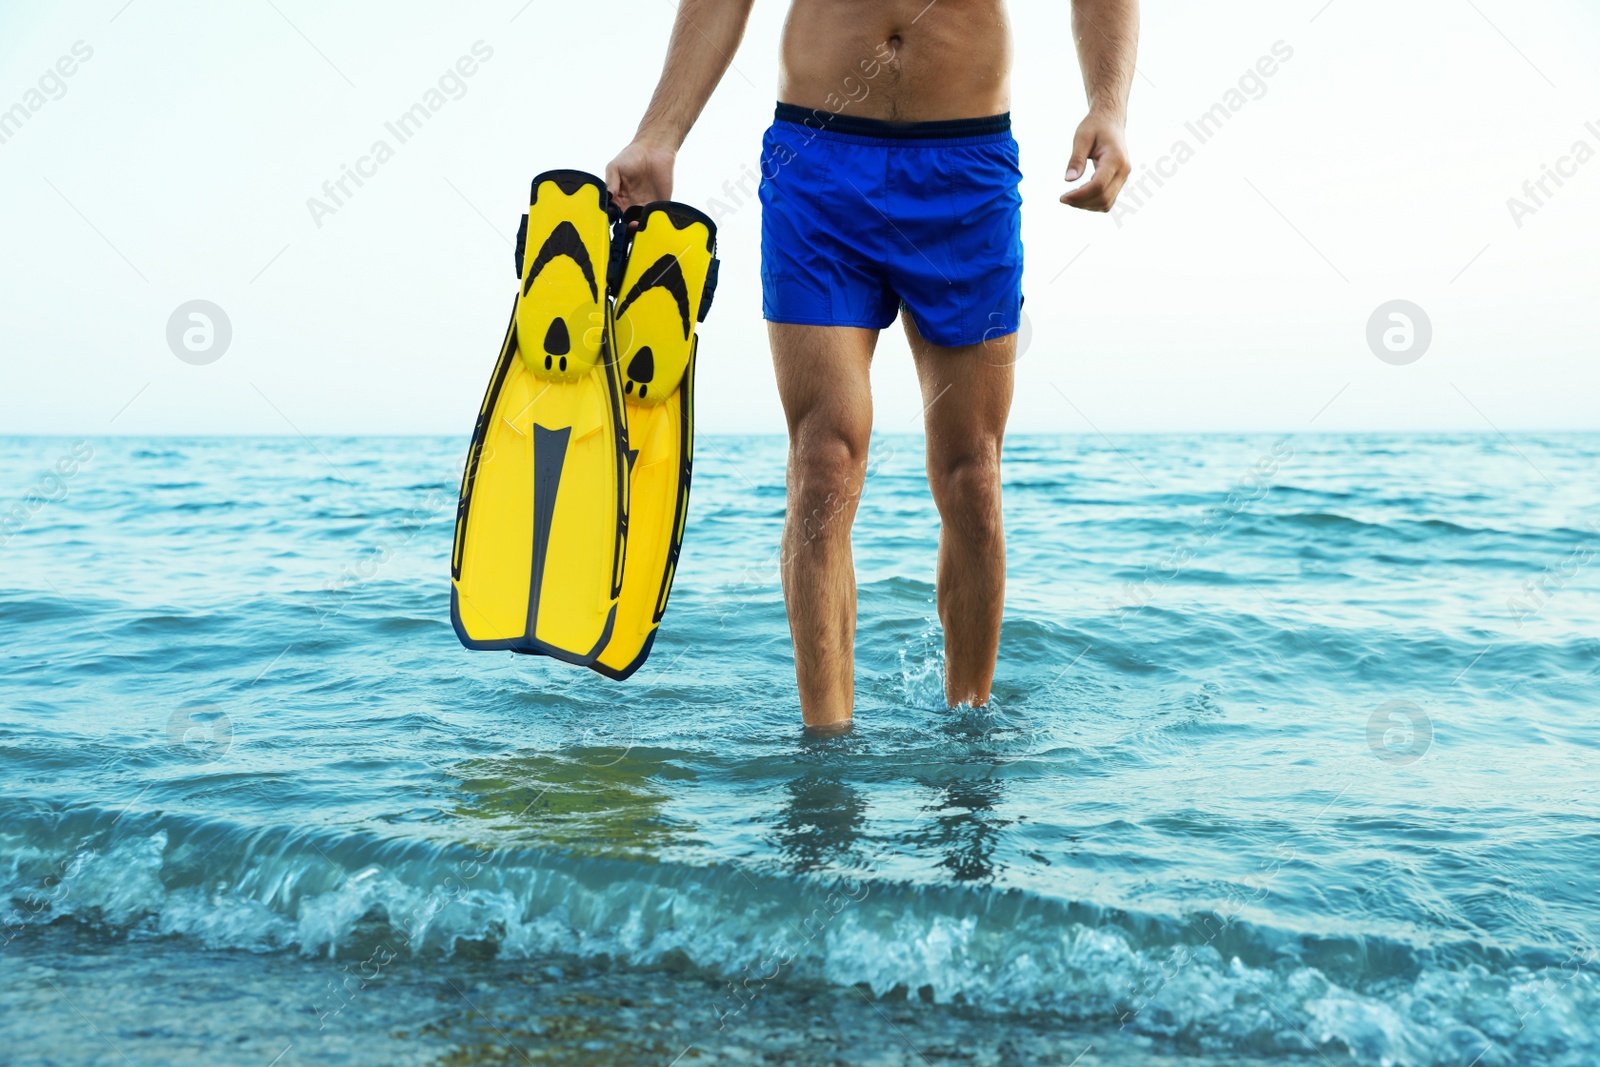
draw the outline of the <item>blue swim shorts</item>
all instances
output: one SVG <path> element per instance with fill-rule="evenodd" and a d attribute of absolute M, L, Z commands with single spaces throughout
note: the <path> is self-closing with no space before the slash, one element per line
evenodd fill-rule
<path fill-rule="evenodd" d="M 764 140 L 761 184 L 764 317 L 772 322 L 884 329 L 904 305 L 924 338 L 940 347 L 976 344 L 1015 332 L 1020 322 L 1022 261 L 1018 151 L 1008 115 L 902 125 L 780 104 Z"/>

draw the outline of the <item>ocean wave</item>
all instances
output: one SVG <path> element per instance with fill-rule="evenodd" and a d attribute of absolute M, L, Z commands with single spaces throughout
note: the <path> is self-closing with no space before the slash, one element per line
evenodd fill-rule
<path fill-rule="evenodd" d="M 734 1016 L 769 982 L 866 985 L 878 996 L 908 995 L 996 1015 L 1044 1015 L 1082 1024 L 1114 1026 L 1196 1047 L 1259 1054 L 1342 1050 L 1358 1063 L 1410 1067 L 1476 1064 L 1592 1064 L 1600 1049 L 1600 991 L 1594 952 L 1456 940 L 1418 944 L 1392 937 L 1290 929 L 1256 918 L 1248 900 L 1227 911 L 1161 914 L 975 886 L 906 884 L 872 877 L 787 876 L 733 862 L 707 867 L 586 855 L 553 849 L 484 848 L 358 833 L 259 828 L 199 818 L 80 809 L 8 812 L 0 838 L 0 890 L 9 901 L 3 941 L 27 924 L 72 921 L 121 937 L 183 937 L 212 947 L 358 960 L 403 953 L 421 959 L 485 952 L 509 958 L 578 957 L 645 967 L 686 967 L 724 980 L 721 1014 Z"/>

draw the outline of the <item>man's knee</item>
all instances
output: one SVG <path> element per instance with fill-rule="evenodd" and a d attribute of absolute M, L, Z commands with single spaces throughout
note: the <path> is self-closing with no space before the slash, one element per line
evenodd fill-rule
<path fill-rule="evenodd" d="M 946 526 L 954 525 L 968 536 L 985 539 L 997 536 L 1001 533 L 1001 476 L 999 448 L 997 443 L 993 448 L 984 447 L 930 460 L 929 475 L 932 491 Z"/>
<path fill-rule="evenodd" d="M 805 427 L 796 435 L 793 448 L 794 461 L 803 484 L 808 492 L 841 490 L 858 481 L 866 465 L 869 435 L 846 427 L 831 426 L 827 427 Z"/>
<path fill-rule="evenodd" d="M 796 436 L 792 456 L 793 470 L 791 474 L 797 491 L 793 502 L 801 511 L 796 517 L 808 533 L 814 536 L 831 527 L 837 528 L 835 521 L 852 510 L 861 492 L 867 456 L 868 435 L 837 426 L 828 428 L 808 427 Z"/>

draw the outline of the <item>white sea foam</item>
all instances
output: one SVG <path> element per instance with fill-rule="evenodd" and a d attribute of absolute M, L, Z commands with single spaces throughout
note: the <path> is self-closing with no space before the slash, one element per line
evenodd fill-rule
<path fill-rule="evenodd" d="M 124 835 L 108 846 L 64 848 L 49 869 L 61 872 L 52 885 L 28 884 L 47 850 L 9 855 L 13 901 L 50 899 L 27 922 L 68 918 L 134 935 L 179 935 L 215 947 L 357 959 L 403 954 L 424 958 L 455 954 L 466 941 L 485 944 L 503 956 L 604 958 L 635 966 L 686 965 L 728 979 L 728 1011 L 736 1012 L 771 981 L 867 985 L 880 997 L 908 993 L 996 1014 L 1043 1014 L 1201 1045 L 1260 1053 L 1344 1049 L 1359 1063 L 1408 1067 L 1477 1063 L 1592 1064 L 1599 1046 L 1600 984 L 1587 966 L 1495 965 L 1492 952 L 1451 966 L 1442 953 L 1391 945 L 1380 955 L 1405 961 L 1385 972 L 1334 977 L 1281 951 L 1295 937 L 1235 923 L 1229 933 L 1252 957 L 1251 963 L 1198 940 L 1197 927 L 1172 917 L 1140 916 L 1013 894 L 1006 907 L 987 907 L 975 892 L 874 882 L 834 883 L 737 872 L 524 852 L 477 865 L 470 850 L 412 846 L 389 864 L 372 860 L 397 849 L 376 842 L 264 843 L 230 854 L 214 844 L 202 873 L 173 862 L 178 831 L 162 828 Z M 1473 955 L 1465 944 L 1452 953 L 1459 962 Z"/>

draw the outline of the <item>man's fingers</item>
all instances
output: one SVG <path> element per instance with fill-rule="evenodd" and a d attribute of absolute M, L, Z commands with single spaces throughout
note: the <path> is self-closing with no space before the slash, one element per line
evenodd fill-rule
<path fill-rule="evenodd" d="M 613 203 L 620 209 L 625 210 L 630 205 L 631 201 L 629 194 L 628 184 L 618 163 L 614 160 L 607 165 L 605 172 L 606 187 L 611 196 Z"/>
<path fill-rule="evenodd" d="M 1105 169 L 1097 166 L 1093 178 L 1086 184 L 1061 196 L 1060 200 L 1064 204 L 1085 210 L 1104 211 L 1109 210 L 1109 202 L 1106 195 L 1109 182 L 1109 172 Z"/>
<path fill-rule="evenodd" d="M 1080 209 L 1105 212 L 1110 210 L 1130 171 L 1127 161 L 1119 156 L 1113 155 L 1096 161 L 1093 178 L 1083 186 L 1060 197 L 1061 203 Z"/>
<path fill-rule="evenodd" d="M 672 188 L 672 168 L 670 155 L 663 161 L 643 152 L 635 145 L 626 149 L 605 167 L 606 184 L 614 203 L 623 210 L 655 201 L 670 199 Z M 638 224 L 634 223 L 630 228 L 636 229 Z"/>
<path fill-rule="evenodd" d="M 1065 175 L 1065 181 L 1074 181 L 1083 176 L 1086 171 L 1089 154 L 1093 147 L 1093 136 L 1081 127 L 1074 135 L 1073 150 Z"/>

